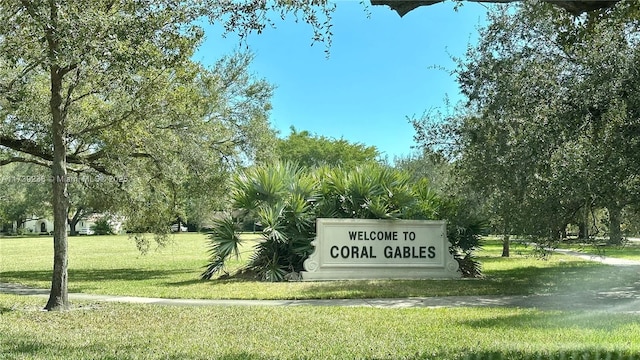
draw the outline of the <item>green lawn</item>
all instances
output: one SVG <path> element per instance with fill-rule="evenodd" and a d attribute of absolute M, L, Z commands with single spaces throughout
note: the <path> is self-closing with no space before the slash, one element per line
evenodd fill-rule
<path fill-rule="evenodd" d="M 75 302 L 73 310 L 61 314 L 40 311 L 45 301 L 41 298 L 0 294 L 0 359 L 344 359 L 640 359 L 640 314 L 577 311 L 548 311 L 514 308 L 393 309 L 332 307 L 185 307 L 87 302 Z M 100 237 L 75 237 L 70 239 L 70 290 L 76 292 L 186 298 L 286 298 L 389 297 L 486 294 L 522 294 L 577 291 L 587 287 L 591 289 L 637 281 L 638 273 L 625 274 L 620 270 L 563 256 L 553 256 L 547 261 L 536 259 L 527 248 L 514 244 L 511 259 L 500 258 L 500 243 L 489 241 L 480 255 L 487 278 L 478 280 L 370 281 L 269 284 L 243 280 L 198 281 L 198 276 L 206 262 L 206 238 L 198 234 L 180 234 L 170 247 L 143 256 L 138 253 L 132 241 L 122 236 Z M 48 287 L 52 254 L 50 238 L 0 238 L 0 280 L 39 287 Z"/>
<path fill-rule="evenodd" d="M 511 259 L 500 258 L 501 245 L 495 241 L 488 241 L 479 255 L 486 277 L 482 279 L 462 280 L 441 280 L 298 282 L 267 283 L 237 279 L 202 281 L 198 278 L 207 261 L 206 236 L 201 234 L 178 234 L 168 247 L 141 255 L 127 236 L 88 236 L 70 237 L 69 292 L 173 298 L 228 299 L 305 299 L 407 297 L 465 295 L 511 295 L 556 292 L 583 286 L 594 288 L 611 285 L 612 280 L 624 284 L 631 275 L 613 268 L 567 256 L 554 255 L 548 260 L 540 260 L 531 254 L 531 249 L 514 244 Z M 35 238 L 0 238 L 0 282 L 11 282 L 39 288 L 49 288 L 52 262 L 52 239 L 47 237 Z M 249 235 L 248 243 L 243 252 L 245 256 L 250 252 L 252 242 Z M 239 266 L 240 262 L 234 262 L 230 270 Z"/>

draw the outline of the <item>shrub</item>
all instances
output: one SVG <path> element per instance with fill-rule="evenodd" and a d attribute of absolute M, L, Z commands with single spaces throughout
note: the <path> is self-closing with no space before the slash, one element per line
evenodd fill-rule
<path fill-rule="evenodd" d="M 487 232 L 488 223 L 485 219 L 469 210 L 475 208 L 459 197 L 451 197 L 442 202 L 441 211 L 442 218 L 447 219 L 447 233 L 448 239 L 451 245 L 450 251 L 458 262 L 463 277 L 482 277 L 481 264 L 475 260 L 474 252 L 481 247 L 480 239 L 482 234 Z"/>
<path fill-rule="evenodd" d="M 110 235 L 114 233 L 111 225 L 110 220 L 108 217 L 104 216 L 99 219 L 95 222 L 95 224 L 90 227 L 94 234 L 99 235 Z"/>

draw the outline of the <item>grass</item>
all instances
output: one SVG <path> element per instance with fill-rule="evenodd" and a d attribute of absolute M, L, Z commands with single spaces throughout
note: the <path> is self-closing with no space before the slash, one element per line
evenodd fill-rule
<path fill-rule="evenodd" d="M 187 307 L 89 302 L 76 302 L 72 311 L 57 313 L 39 311 L 45 303 L 42 298 L 0 294 L 0 359 L 211 359 L 599 359 L 640 359 L 640 312 L 622 313 L 577 311 L 548 311 L 516 308 L 386 309 L 359 307 Z M 74 237 L 70 239 L 70 291 L 91 293 L 179 298 L 352 298 L 494 294 L 570 293 L 638 282 L 637 270 L 629 272 L 565 256 L 554 256 L 545 261 L 537 259 L 528 248 L 514 244 L 511 259 L 500 258 L 500 242 L 488 241 L 479 255 L 484 265 L 485 279 L 469 280 L 380 281 L 265 283 L 243 280 L 197 280 L 206 262 L 206 237 L 198 234 L 179 234 L 168 248 L 140 256 L 131 240 L 122 236 L 100 237 Z M 51 238 L 0 238 L 0 280 L 48 288 L 52 258 Z M 231 265 L 237 268 L 242 260 Z"/>
<path fill-rule="evenodd" d="M 268 309 L 257 307 L 178 307 L 128 304 L 85 304 L 76 310 L 63 313 L 38 312 L 39 300 L 0 294 L 0 357 L 40 359 L 144 359 L 151 358 L 174 359 L 492 359 L 601 359 L 639 359 L 640 315 L 573 312 L 547 312 L 531 309 L 464 308 L 450 309 L 386 309 L 331 307 L 277 307 Z"/>
<path fill-rule="evenodd" d="M 308 299 L 409 297 L 467 295 L 513 295 L 551 293 L 587 287 L 594 289 L 611 286 L 613 281 L 625 285 L 639 274 L 613 268 L 567 256 L 555 255 L 544 261 L 534 257 L 530 249 L 514 244 L 511 259 L 500 258 L 501 246 L 498 241 L 488 241 L 479 255 L 486 278 L 469 280 L 441 280 L 298 282 L 268 283 L 238 279 L 202 281 L 198 277 L 207 262 L 206 237 L 201 234 L 178 234 L 168 247 L 141 255 L 127 236 L 70 237 L 69 292 L 171 298 L 230 299 Z M 39 288 L 49 288 L 52 260 L 52 240 L 48 237 L 35 238 L 0 238 L 0 282 L 11 282 Z M 246 257 L 255 238 L 249 236 L 242 254 Z M 231 270 L 238 268 L 243 260 L 230 263 Z"/>
<path fill-rule="evenodd" d="M 628 242 L 623 245 L 608 245 L 604 246 L 587 243 L 563 243 L 559 245 L 560 247 L 577 251 L 583 252 L 587 254 L 597 255 L 601 255 L 625 259 L 640 261 L 640 242 Z"/>

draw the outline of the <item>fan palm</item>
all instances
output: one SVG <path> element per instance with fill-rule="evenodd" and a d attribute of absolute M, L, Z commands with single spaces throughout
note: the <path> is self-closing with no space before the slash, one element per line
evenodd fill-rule
<path fill-rule="evenodd" d="M 281 281 L 287 273 L 302 271 L 302 264 L 312 250 L 311 242 L 315 234 L 314 204 L 317 198 L 317 183 L 314 178 L 308 175 L 298 166 L 289 162 L 280 162 L 270 166 L 253 168 L 243 172 L 234 179 L 232 194 L 234 206 L 246 215 L 256 219 L 262 226 L 262 240 L 255 245 L 255 250 L 247 266 L 247 270 L 253 270 L 262 280 L 273 281 Z M 210 279 L 215 273 L 223 270 L 225 261 L 237 252 L 240 241 L 237 226 L 230 231 L 229 225 L 234 223 L 230 217 L 216 224 L 216 230 L 210 237 L 210 262 L 205 272 L 200 276 L 204 279 Z"/>

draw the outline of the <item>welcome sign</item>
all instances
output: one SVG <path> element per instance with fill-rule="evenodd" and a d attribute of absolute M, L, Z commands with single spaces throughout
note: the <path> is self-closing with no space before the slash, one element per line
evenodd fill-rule
<path fill-rule="evenodd" d="M 303 280 L 373 279 L 412 279 L 435 278 L 457 278 L 461 276 L 458 270 L 458 263 L 449 252 L 450 245 L 446 236 L 446 221 L 408 220 L 337 219 L 317 219 L 317 237 L 312 243 L 315 247 L 315 251 L 304 263 L 305 271 L 301 273 Z"/>

